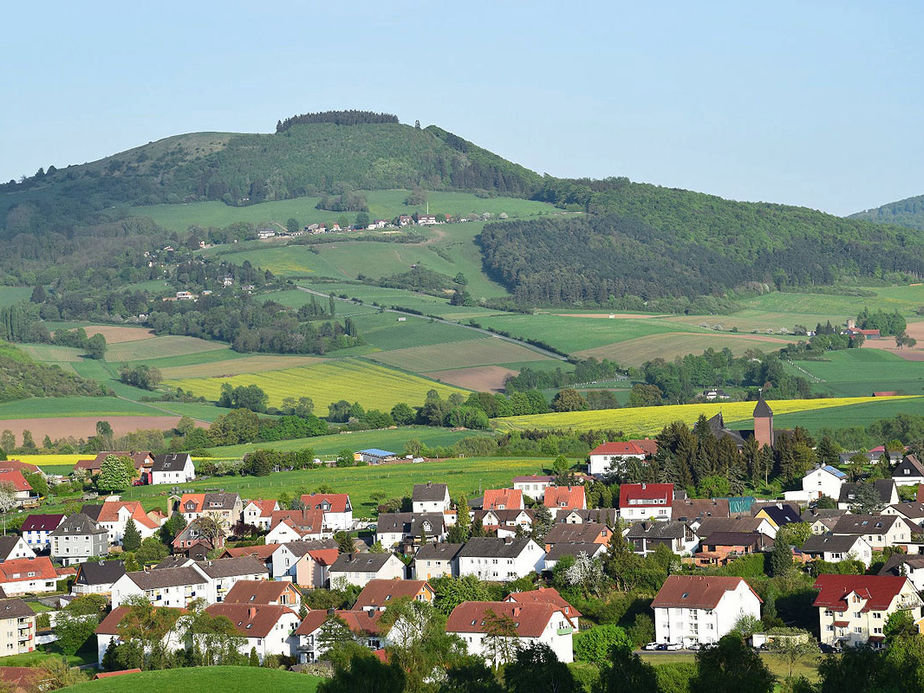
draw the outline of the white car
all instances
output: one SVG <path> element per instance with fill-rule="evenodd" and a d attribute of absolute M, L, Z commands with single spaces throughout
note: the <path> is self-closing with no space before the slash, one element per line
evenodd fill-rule
<path fill-rule="evenodd" d="M 657 650 L 659 644 L 656 642 L 651 642 L 644 645 L 643 649 L 646 650 Z"/>
<path fill-rule="evenodd" d="M 681 643 L 668 643 L 666 646 L 666 650 L 671 651 L 675 651 L 683 649 L 683 647 Z"/>

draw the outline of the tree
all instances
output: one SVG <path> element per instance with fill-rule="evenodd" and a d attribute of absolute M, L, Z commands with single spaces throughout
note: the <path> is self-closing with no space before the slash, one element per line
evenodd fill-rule
<path fill-rule="evenodd" d="M 554 520 L 549 509 L 543 505 L 536 507 L 531 534 L 531 538 L 539 544 L 544 544 L 544 540 L 546 535 L 551 529 L 554 523 Z"/>
<path fill-rule="evenodd" d="M 645 662 L 627 646 L 617 646 L 611 651 L 608 665 L 602 671 L 597 683 L 594 687 L 594 693 L 658 693 L 659 689 L 656 675 L 653 667 Z"/>
<path fill-rule="evenodd" d="M 370 217 L 369 212 L 361 211 L 357 213 L 354 224 L 358 228 L 366 228 L 370 223 Z"/>
<path fill-rule="evenodd" d="M 649 384 L 637 383 L 630 390 L 629 406 L 636 407 L 654 406 L 662 403 L 663 394 L 661 390 L 658 386 Z"/>
<path fill-rule="evenodd" d="M 489 608 L 483 613 L 484 633 L 483 646 L 486 657 L 497 667 L 508 663 L 513 659 L 519 644 L 517 627 L 515 621 L 506 614 L 498 614 Z"/>
<path fill-rule="evenodd" d="M 126 524 L 123 536 L 122 543 L 123 550 L 127 552 L 133 552 L 139 549 L 142 542 L 140 533 L 132 519 L 129 519 Z"/>
<path fill-rule="evenodd" d="M 554 651 L 546 644 L 537 642 L 520 649 L 516 652 L 514 660 L 504 670 L 504 682 L 509 693 L 535 693 L 540 690 L 552 693 L 576 693 L 581 689 L 566 664 L 559 661 Z"/>
<path fill-rule="evenodd" d="M 18 505 L 17 492 L 15 486 L 9 482 L 2 482 L 0 485 L 0 513 L 6 513 Z"/>
<path fill-rule="evenodd" d="M 97 489 L 103 492 L 121 491 L 131 486 L 134 478 L 134 467 L 131 475 L 120 457 L 113 455 L 108 455 L 101 465 L 100 473 L 96 481 Z"/>
<path fill-rule="evenodd" d="M 884 504 L 875 485 L 871 483 L 861 483 L 856 486 L 853 502 L 850 505 L 850 512 L 857 514 L 875 514 L 883 508 Z"/>
<path fill-rule="evenodd" d="M 58 638 L 57 644 L 63 654 L 70 656 L 75 655 L 93 634 L 100 621 L 99 615 L 79 615 L 67 610 L 59 611 L 54 630 Z"/>
<path fill-rule="evenodd" d="M 69 667 L 66 658 L 53 658 L 45 661 L 40 665 L 41 672 L 38 678 L 41 682 L 41 691 L 48 691 L 75 686 L 86 681 L 88 677 L 77 667 Z"/>
<path fill-rule="evenodd" d="M 111 448 L 114 434 L 112 427 L 108 421 L 96 421 L 96 433 L 106 447 Z"/>
<path fill-rule="evenodd" d="M 208 514 L 200 517 L 195 520 L 201 536 L 214 546 L 217 544 L 218 539 L 224 536 L 227 530 L 227 522 L 224 518 L 214 515 Z"/>
<path fill-rule="evenodd" d="M 476 656 L 470 656 L 464 658 L 461 662 L 449 668 L 446 672 L 446 677 L 439 689 L 438 693 L 503 693 L 504 690 L 489 667 L 485 663 L 483 658 Z"/>
<path fill-rule="evenodd" d="M 697 652 L 696 657 L 697 673 L 690 686 L 691 693 L 737 693 L 744 690 L 750 693 L 770 693 L 774 686 L 774 677 L 756 652 L 746 644 L 740 634 L 732 632 L 722 637 L 716 645 Z"/>
<path fill-rule="evenodd" d="M 100 360 L 104 358 L 107 346 L 105 338 L 101 333 L 97 333 L 88 339 L 85 348 L 86 354 L 90 359 Z"/>
<path fill-rule="evenodd" d="M 297 233 L 300 229 L 300 224 L 298 220 L 294 218 L 289 218 L 286 222 L 286 228 L 289 234 L 293 234 Z"/>
<path fill-rule="evenodd" d="M 170 517 L 160 528 L 160 536 L 163 544 L 170 544 L 181 531 L 186 528 L 187 522 L 180 512 L 175 512 Z"/>
<path fill-rule="evenodd" d="M 151 536 L 144 539 L 135 553 L 135 558 L 140 564 L 145 565 L 159 562 L 169 555 L 169 550 L 166 545 L 159 540 L 156 536 Z"/>
<path fill-rule="evenodd" d="M 605 577 L 601 562 L 597 559 L 592 558 L 582 552 L 576 557 L 574 563 L 566 570 L 565 579 L 570 586 L 579 588 L 585 596 L 590 597 L 600 596 L 605 582 Z"/>
<path fill-rule="evenodd" d="M 401 669 L 392 665 L 386 665 L 367 652 L 358 652 L 345 666 L 336 666 L 333 677 L 329 679 L 322 681 L 318 687 L 318 693 L 402 693 L 405 689 L 405 677 Z"/>
<path fill-rule="evenodd" d="M 769 649 L 773 656 L 787 666 L 787 681 L 792 681 L 795 665 L 803 660 L 818 657 L 819 649 L 817 644 L 807 631 L 804 635 L 796 636 L 777 637 L 771 641 Z"/>
<path fill-rule="evenodd" d="M 435 592 L 435 605 L 438 611 L 447 616 L 451 613 L 454 608 L 465 601 L 489 601 L 491 597 L 486 585 L 476 577 L 472 575 L 467 575 L 458 578 L 448 577 L 435 578 L 429 581 Z"/>
<path fill-rule="evenodd" d="M 770 575 L 774 577 L 780 577 L 789 573 L 793 565 L 793 560 L 792 551 L 789 544 L 782 538 L 778 538 L 775 542 L 774 546 L 770 555 Z"/>
<path fill-rule="evenodd" d="M 45 290 L 43 286 L 39 284 L 35 286 L 32 292 L 30 299 L 31 302 L 39 304 L 44 303 L 47 299 L 47 295 Z"/>
<path fill-rule="evenodd" d="M 588 409 L 588 404 L 585 398 L 576 390 L 572 388 L 566 388 L 558 392 L 553 399 L 551 405 L 552 410 L 558 412 L 581 411 Z"/>
<path fill-rule="evenodd" d="M 347 531 L 339 531 L 334 534 L 333 538 L 337 543 L 338 548 L 341 553 L 353 553 L 355 549 L 352 536 Z"/>
<path fill-rule="evenodd" d="M 401 426 L 411 424 L 415 420 L 416 415 L 409 405 L 403 402 L 400 402 L 392 407 L 390 413 L 396 425 Z"/>
<path fill-rule="evenodd" d="M 573 646 L 575 659 L 594 663 L 600 666 L 605 666 L 614 647 L 632 648 L 633 644 L 624 629 L 614 624 L 599 625 L 573 634 Z"/>

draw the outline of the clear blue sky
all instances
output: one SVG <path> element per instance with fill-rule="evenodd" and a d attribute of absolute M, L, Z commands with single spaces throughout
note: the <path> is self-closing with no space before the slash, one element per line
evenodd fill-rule
<path fill-rule="evenodd" d="M 924 2 L 711 2 L 707 3 L 527 2 L 195 2 L 18 3 L 4 9 L 1 48 L 4 99 L 0 112 L 0 181 L 33 173 L 41 166 L 81 163 L 172 134 L 202 130 L 271 132 L 279 118 L 303 112 L 350 107 L 393 112 L 405 123 L 436 124 L 537 171 L 562 176 L 616 176 L 713 193 L 737 199 L 793 203 L 844 214 L 924 192 L 924 41 Z"/>

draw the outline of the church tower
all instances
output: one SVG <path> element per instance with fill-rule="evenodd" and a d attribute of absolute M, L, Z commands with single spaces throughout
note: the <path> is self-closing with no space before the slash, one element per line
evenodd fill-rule
<path fill-rule="evenodd" d="M 766 446 L 772 449 L 774 440 L 773 417 L 773 413 L 771 409 L 764 399 L 761 391 L 758 402 L 753 412 L 754 428 L 754 437 L 759 446 Z"/>

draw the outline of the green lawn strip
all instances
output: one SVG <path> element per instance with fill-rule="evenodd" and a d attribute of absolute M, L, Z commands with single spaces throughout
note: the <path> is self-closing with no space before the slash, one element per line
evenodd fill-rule
<path fill-rule="evenodd" d="M 695 663 L 695 653 L 656 653 L 640 651 L 639 655 L 642 660 L 654 666 L 676 663 Z M 817 680 L 819 659 L 806 658 L 796 663 L 793 669 L 793 676 L 803 676 L 812 681 Z M 772 674 L 781 679 L 789 675 L 788 665 L 779 658 L 767 653 L 760 653 L 761 658 Z"/>
<path fill-rule="evenodd" d="M 70 417 L 99 416 L 153 416 L 159 414 L 142 403 L 137 403 L 113 397 L 88 397 L 74 396 L 55 398 L 33 398 L 0 404 L 0 420 L 11 419 Z"/>
<path fill-rule="evenodd" d="M 183 668 L 142 672 L 92 681 L 60 690 L 76 693 L 133 693 L 137 691 L 177 691 L 181 690 L 220 691 L 224 693 L 249 693 L 260 690 L 276 693 L 314 693 L 322 679 L 308 675 L 277 669 L 254 667 L 211 666 L 207 667 Z"/>
<path fill-rule="evenodd" d="M 252 355 L 234 351 L 222 344 L 222 348 L 209 351 L 204 351 L 168 356 L 144 358 L 136 361 L 153 367 L 162 368 L 215 362 L 246 357 Z M 116 369 L 122 362 L 115 362 Z"/>
<path fill-rule="evenodd" d="M 32 293 L 33 288 L 27 287 L 0 286 L 0 307 L 12 305 L 29 299 Z"/>

